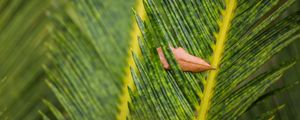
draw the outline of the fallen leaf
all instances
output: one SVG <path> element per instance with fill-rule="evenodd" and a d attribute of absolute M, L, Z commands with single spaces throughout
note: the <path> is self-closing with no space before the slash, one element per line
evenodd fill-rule
<path fill-rule="evenodd" d="M 174 55 L 174 56 L 180 67 L 183 71 L 194 72 L 202 72 L 208 70 L 215 69 L 212 66 L 202 59 L 198 57 L 191 55 L 188 53 L 182 48 L 181 47 L 177 48 L 170 47 Z M 170 66 L 167 61 L 164 55 L 161 47 L 157 48 L 157 50 L 160 60 L 163 65 L 164 68 L 166 69 L 170 69 Z"/>

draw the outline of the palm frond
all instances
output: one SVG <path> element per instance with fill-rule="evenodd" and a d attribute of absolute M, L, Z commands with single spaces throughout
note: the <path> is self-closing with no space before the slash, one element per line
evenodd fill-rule
<path fill-rule="evenodd" d="M 275 115 L 274 115 L 277 111 L 282 110 L 285 106 L 286 105 L 282 105 L 280 106 L 279 106 L 263 114 L 256 119 L 259 120 L 273 120 L 275 117 Z"/>
<path fill-rule="evenodd" d="M 0 119 L 17 119 L 30 120 L 39 118 L 38 110 L 46 109 L 46 108 L 41 101 L 42 98 L 46 98 L 49 94 L 47 87 L 43 80 L 44 76 L 42 65 L 46 63 L 46 60 L 44 56 L 45 52 L 44 42 L 47 40 L 48 34 L 46 27 L 48 22 L 45 12 L 49 7 L 51 1 L 45 0 L 46 1 L 34 0 L 1 0 L 0 3 L 0 71 L 0 79 L 6 77 L 5 81 L 1 82 L 0 93 L 0 109 L 3 113 Z"/>
<path fill-rule="evenodd" d="M 52 14 L 55 28 L 53 31 L 53 40 L 49 44 L 51 54 L 50 58 L 53 64 L 46 68 L 49 75 L 49 79 L 48 84 L 66 111 L 60 111 L 47 102 L 57 119 L 65 118 L 82 120 L 101 119 L 109 120 L 118 118 L 126 115 L 126 111 L 123 107 L 127 107 L 127 99 L 121 101 L 120 98 L 127 97 L 126 93 L 128 81 L 123 81 L 126 76 L 126 68 L 128 65 L 128 53 L 131 36 L 130 33 L 132 28 L 131 21 L 131 7 L 135 4 L 133 0 L 128 1 L 92 0 L 72 0 L 67 3 L 65 9 L 66 13 Z"/>
<path fill-rule="evenodd" d="M 288 85 L 278 88 L 275 89 L 267 92 L 265 93 L 261 96 L 255 101 L 251 104 L 253 105 L 250 105 L 251 107 L 247 109 L 249 110 L 253 107 L 257 105 L 257 104 L 262 102 L 267 99 L 274 96 L 278 95 L 278 94 L 286 92 L 291 89 L 294 88 L 299 85 L 299 81 L 296 81 L 296 82 L 290 85 Z"/>
<path fill-rule="evenodd" d="M 275 70 L 263 73 L 255 72 L 273 56 L 296 39 L 299 39 L 300 25 L 299 27 L 300 14 L 296 13 L 282 18 L 281 14 L 295 1 L 291 0 L 286 1 L 282 0 L 256 0 L 252 1 L 244 0 L 223 0 L 207 1 L 185 0 L 144 0 L 144 6 L 149 19 L 143 22 L 137 15 L 137 20 L 143 34 L 140 44 L 143 58 L 135 57 L 138 71 L 132 73 L 137 88 L 137 92 L 131 92 L 132 103 L 129 107 L 131 112 L 131 119 L 196 119 L 204 120 L 209 119 L 235 119 L 245 112 L 266 90 L 273 83 L 289 68 L 296 63 L 291 62 L 282 66 Z M 176 47 L 182 47 L 194 55 L 202 58 L 210 62 L 217 70 L 194 74 L 181 71 L 169 49 L 169 45 Z M 162 66 L 156 51 L 157 47 L 162 47 L 169 64 L 171 64 L 171 71 L 165 71 Z"/>

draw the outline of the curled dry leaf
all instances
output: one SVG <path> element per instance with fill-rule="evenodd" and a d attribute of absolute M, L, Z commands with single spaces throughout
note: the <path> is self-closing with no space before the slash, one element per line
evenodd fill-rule
<path fill-rule="evenodd" d="M 212 66 L 202 59 L 198 57 L 191 55 L 188 53 L 182 48 L 181 47 L 177 48 L 170 47 L 174 55 L 174 56 L 180 67 L 183 71 L 194 72 L 200 72 L 213 69 Z M 164 55 L 161 47 L 157 48 L 157 50 L 160 60 L 163 65 L 164 68 L 166 69 L 170 69 L 170 66 L 167 61 Z"/>

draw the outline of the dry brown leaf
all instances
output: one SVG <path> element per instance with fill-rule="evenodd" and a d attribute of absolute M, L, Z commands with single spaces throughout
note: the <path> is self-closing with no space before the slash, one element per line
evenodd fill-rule
<path fill-rule="evenodd" d="M 183 71 L 194 72 L 202 72 L 208 70 L 214 69 L 212 66 L 202 59 L 198 57 L 191 55 L 188 53 L 182 48 L 181 47 L 177 48 L 170 47 L 174 55 L 176 60 L 178 63 L 180 67 Z M 157 50 L 160 60 L 163 65 L 164 68 L 166 69 L 170 69 L 170 66 L 167 61 L 164 55 L 161 47 L 157 48 Z"/>

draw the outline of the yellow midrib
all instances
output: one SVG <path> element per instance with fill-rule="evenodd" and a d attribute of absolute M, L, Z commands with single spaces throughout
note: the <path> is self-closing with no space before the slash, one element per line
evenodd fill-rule
<path fill-rule="evenodd" d="M 117 116 L 117 120 L 126 120 L 127 115 L 129 111 L 128 108 L 128 102 L 130 102 L 130 97 L 128 89 L 128 87 L 132 89 L 133 90 L 135 90 L 134 84 L 132 79 L 131 74 L 130 67 L 134 67 L 135 65 L 134 61 L 132 57 L 131 52 L 132 51 L 138 54 L 137 55 L 141 54 L 140 53 L 138 42 L 138 37 L 136 36 L 140 36 L 141 33 L 140 32 L 138 26 L 135 21 L 131 24 L 133 24 L 132 30 L 130 34 L 131 39 L 130 46 L 128 52 L 128 59 L 127 57 L 128 64 L 127 62 L 128 67 L 126 67 L 125 76 L 123 80 L 124 81 L 122 89 L 122 93 L 123 92 L 120 98 L 119 113 Z M 141 17 L 143 20 L 145 16 L 145 12 L 143 6 L 142 0 L 136 0 L 136 13 L 141 16 Z"/>
<path fill-rule="evenodd" d="M 237 5 L 237 1 L 235 0 L 226 0 L 226 8 L 224 12 L 222 12 L 223 18 L 222 22 L 219 24 L 220 30 L 218 34 L 216 36 L 216 44 L 213 55 L 211 63 L 212 66 L 216 68 L 216 70 L 210 72 L 207 78 L 207 82 L 204 89 L 204 93 L 202 98 L 200 107 L 198 107 L 197 112 L 199 116 L 195 119 L 202 120 L 206 120 L 209 109 L 210 109 L 211 99 L 214 93 L 214 89 L 216 80 L 219 70 L 220 61 L 221 61 L 224 50 L 224 45 L 227 39 L 228 33 L 228 32 L 230 29 L 232 20 L 234 16 L 234 12 Z"/>

